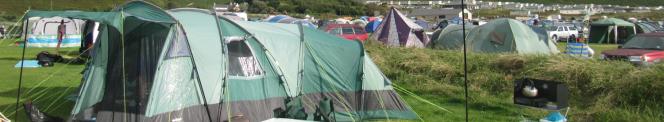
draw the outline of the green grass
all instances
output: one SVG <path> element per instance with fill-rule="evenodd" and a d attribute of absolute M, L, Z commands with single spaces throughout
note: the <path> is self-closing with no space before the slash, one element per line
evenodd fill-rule
<path fill-rule="evenodd" d="M 54 67 L 36 68 L 24 68 L 21 101 L 32 100 L 39 108 L 47 113 L 62 117 L 67 117 L 71 111 L 74 102 L 65 99 L 70 95 L 76 93 L 81 77 L 80 73 L 85 65 L 79 64 L 70 64 L 56 63 Z M 14 115 L 19 115 L 20 119 L 17 121 L 26 121 L 26 113 L 23 111 L 22 104 L 19 112 L 15 113 L 15 106 L 19 77 L 19 68 L 14 68 L 14 65 L 20 60 L 22 48 L 11 46 L 10 40 L 0 40 L 0 70 L 0 92 L 0 112 L 14 120 Z M 56 51 L 52 48 L 28 48 L 26 51 L 26 59 L 35 59 L 37 53 L 44 50 L 54 53 Z M 64 48 L 60 50 L 61 54 L 66 54 L 66 57 L 70 57 L 77 56 L 78 48 Z"/>

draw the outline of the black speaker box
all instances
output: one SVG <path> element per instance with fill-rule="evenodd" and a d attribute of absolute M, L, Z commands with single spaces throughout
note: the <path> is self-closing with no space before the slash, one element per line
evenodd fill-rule
<path fill-rule="evenodd" d="M 569 91 L 568 87 L 561 82 L 542 80 L 528 78 L 524 78 L 515 81 L 514 92 L 514 97 L 513 99 L 515 104 L 533 107 L 552 110 L 559 110 L 568 107 Z M 524 95 L 523 90 L 527 86 L 534 86 L 537 90 L 537 94 L 531 97 Z"/>

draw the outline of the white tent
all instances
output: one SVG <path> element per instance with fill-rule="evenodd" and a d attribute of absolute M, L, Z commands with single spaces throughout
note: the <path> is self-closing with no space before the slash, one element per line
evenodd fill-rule
<path fill-rule="evenodd" d="M 65 36 L 64 36 L 60 47 L 76 47 L 80 46 L 81 40 L 81 35 L 82 27 L 85 21 L 77 19 L 73 19 L 58 17 L 53 17 L 51 18 L 29 18 L 30 24 L 28 35 L 28 41 L 27 46 L 32 47 L 56 47 L 58 42 L 58 27 L 61 23 L 64 24 L 65 30 Z"/>

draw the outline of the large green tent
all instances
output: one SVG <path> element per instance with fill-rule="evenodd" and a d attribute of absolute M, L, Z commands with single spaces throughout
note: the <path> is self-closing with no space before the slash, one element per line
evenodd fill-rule
<path fill-rule="evenodd" d="M 100 35 L 93 48 L 92 59 L 86 68 L 79 95 L 73 110 L 71 120 L 76 121 L 94 120 L 99 121 L 227 121 L 233 118 L 244 118 L 254 122 L 280 117 L 303 119 L 312 119 L 315 112 L 330 112 L 329 116 L 338 121 L 360 121 L 372 119 L 417 119 L 416 115 L 391 87 L 391 83 L 365 53 L 361 43 L 342 39 L 317 30 L 295 25 L 252 22 L 236 22 L 220 17 L 210 11 L 198 9 L 176 9 L 166 12 L 155 6 L 144 2 L 134 1 L 117 8 L 110 12 L 32 11 L 27 16 L 41 17 L 56 16 L 89 20 L 101 23 Z M 301 114 L 309 115 L 305 118 L 301 118 Z"/>
<path fill-rule="evenodd" d="M 463 41 L 464 29 L 462 25 L 450 25 L 436 33 L 436 31 L 432 37 L 433 41 L 430 44 L 431 47 L 435 49 L 440 49 L 457 50 L 462 48 L 464 43 Z M 470 25 L 466 25 L 465 29 L 465 35 L 469 35 L 467 34 L 476 26 Z"/>
<path fill-rule="evenodd" d="M 475 52 L 512 52 L 522 54 L 552 54 L 559 53 L 556 46 L 546 37 L 546 33 L 541 31 L 537 31 L 531 27 L 513 19 L 502 18 L 493 20 L 481 26 L 477 27 L 470 31 L 466 42 L 469 50 Z"/>
<path fill-rule="evenodd" d="M 613 18 L 609 18 L 605 19 L 594 21 L 590 24 L 589 42 L 594 43 L 611 43 L 609 42 L 618 43 L 624 43 L 628 37 L 632 36 L 636 33 L 636 29 L 635 24 L 625 21 L 621 19 Z"/>

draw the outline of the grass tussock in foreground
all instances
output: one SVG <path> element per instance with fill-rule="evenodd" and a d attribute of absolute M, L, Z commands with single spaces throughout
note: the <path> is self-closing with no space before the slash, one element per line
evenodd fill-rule
<path fill-rule="evenodd" d="M 513 81 L 519 78 L 526 77 L 558 81 L 563 82 L 570 88 L 570 108 L 567 116 L 570 121 L 664 121 L 664 105 L 661 104 L 664 100 L 664 63 L 649 67 L 636 67 L 627 62 L 579 59 L 563 55 L 555 55 L 549 56 L 506 54 L 491 54 L 469 53 L 468 57 L 469 103 L 469 110 L 471 121 L 517 121 L 524 118 L 532 120 L 542 118 L 546 115 L 547 111 L 517 106 L 512 103 Z M 438 121 L 442 120 L 459 121 L 464 120 L 463 63 L 463 51 L 453 51 L 407 48 L 389 48 L 374 42 L 369 42 L 365 45 L 369 54 L 382 71 L 388 77 L 397 85 L 413 92 L 418 95 L 451 111 L 438 110 L 434 107 L 402 93 L 402 97 L 406 100 L 425 121 Z"/>

